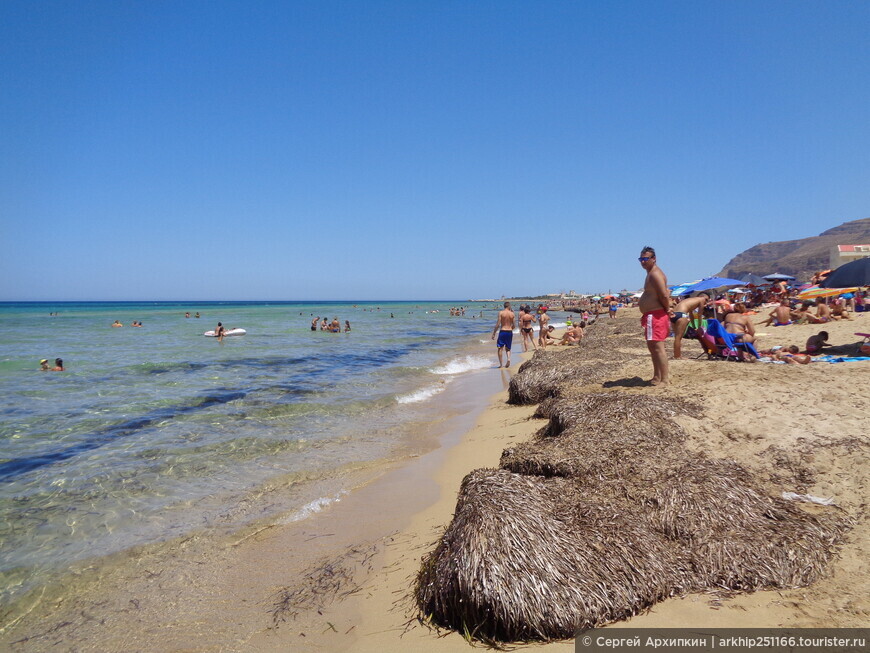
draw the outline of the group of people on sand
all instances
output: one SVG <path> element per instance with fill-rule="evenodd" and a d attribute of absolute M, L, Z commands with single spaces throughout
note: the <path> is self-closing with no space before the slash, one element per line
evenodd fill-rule
<path fill-rule="evenodd" d="M 334 333 L 340 333 L 342 330 L 341 324 L 338 318 L 336 317 L 330 322 L 327 317 L 323 317 L 322 322 L 319 315 L 312 320 L 310 328 L 311 331 L 317 331 L 317 330 Z M 351 326 L 349 320 L 345 320 L 344 327 L 344 332 L 347 333 L 351 331 Z"/>
<path fill-rule="evenodd" d="M 51 367 L 48 359 L 41 359 L 39 362 L 41 371 L 65 371 L 62 358 L 55 358 L 55 366 Z"/>
<path fill-rule="evenodd" d="M 708 292 L 700 292 L 673 305 L 668 290 L 666 277 L 658 266 L 654 248 L 644 247 L 639 258 L 640 265 L 648 272 L 638 306 L 642 313 L 641 323 L 653 363 L 652 385 L 666 384 L 668 380 L 668 359 L 664 343 L 672 326 L 674 334 L 674 359 L 682 358 L 682 340 L 690 323 L 697 319 L 699 324 L 704 312 L 711 309 L 712 298 Z M 849 303 L 842 298 L 831 301 L 817 301 L 815 314 L 810 313 L 813 302 L 802 302 L 796 297 L 789 297 L 789 292 L 784 283 L 775 294 L 781 298 L 766 320 L 755 323 L 752 317 L 757 314 L 743 301 L 732 304 L 724 299 L 716 300 L 714 313 L 727 333 L 738 343 L 754 344 L 756 340 L 755 324 L 766 326 L 784 326 L 792 324 L 818 324 L 843 319 L 851 319 L 848 312 Z M 809 364 L 828 344 L 829 335 L 825 330 L 807 338 L 803 351 L 797 345 L 779 346 L 759 351 L 760 356 L 791 364 Z M 847 299 L 863 308 L 865 300 L 864 293 L 860 290 Z"/>

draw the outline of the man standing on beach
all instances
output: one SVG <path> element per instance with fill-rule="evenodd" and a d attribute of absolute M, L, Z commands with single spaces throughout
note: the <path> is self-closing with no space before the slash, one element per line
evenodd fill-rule
<path fill-rule="evenodd" d="M 511 350 L 513 330 L 515 326 L 515 315 L 511 308 L 510 302 L 504 301 L 504 308 L 499 314 L 494 328 L 492 334 L 492 339 L 496 338 L 496 332 L 498 332 L 497 349 L 500 369 L 503 365 L 503 350 L 506 350 L 507 363 L 503 367 L 509 367 L 511 360 Z"/>
<path fill-rule="evenodd" d="M 653 365 L 653 375 L 650 385 L 664 385 L 668 383 L 668 360 L 664 342 L 670 331 L 669 311 L 670 301 L 666 276 L 657 265 L 655 250 L 647 246 L 642 249 L 639 259 L 640 264 L 647 272 L 643 292 L 639 300 L 639 307 L 642 313 L 641 322 Z"/>

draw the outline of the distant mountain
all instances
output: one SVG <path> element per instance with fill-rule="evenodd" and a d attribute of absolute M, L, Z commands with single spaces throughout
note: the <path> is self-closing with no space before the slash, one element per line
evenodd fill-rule
<path fill-rule="evenodd" d="M 755 245 L 731 259 L 717 275 L 734 279 L 748 272 L 761 275 L 777 272 L 791 275 L 803 281 L 808 280 L 814 272 L 829 268 L 830 252 L 832 247 L 839 244 L 861 244 L 870 243 L 870 217 L 845 223 L 823 232 L 818 236 L 801 239 L 768 243 Z"/>

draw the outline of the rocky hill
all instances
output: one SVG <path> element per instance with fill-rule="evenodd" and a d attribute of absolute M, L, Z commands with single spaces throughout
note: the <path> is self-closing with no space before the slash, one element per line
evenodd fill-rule
<path fill-rule="evenodd" d="M 830 249 L 837 244 L 861 244 L 870 243 L 870 217 L 845 223 L 824 232 L 817 236 L 802 239 L 758 244 L 737 255 L 728 262 L 717 275 L 736 279 L 748 272 L 760 275 L 776 272 L 788 274 L 796 277 L 800 280 L 808 280 L 812 273 L 829 268 Z"/>

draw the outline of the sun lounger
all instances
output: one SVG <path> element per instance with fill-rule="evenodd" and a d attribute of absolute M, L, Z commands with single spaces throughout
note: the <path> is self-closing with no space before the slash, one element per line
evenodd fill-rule
<path fill-rule="evenodd" d="M 743 342 L 735 339 L 734 334 L 728 333 L 719 321 L 714 319 L 709 319 L 707 325 L 706 334 L 711 336 L 716 346 L 719 351 L 719 355 L 727 359 L 740 360 L 744 360 L 747 355 L 753 355 L 756 359 L 760 357 L 758 352 L 752 344 L 747 342 Z"/>

